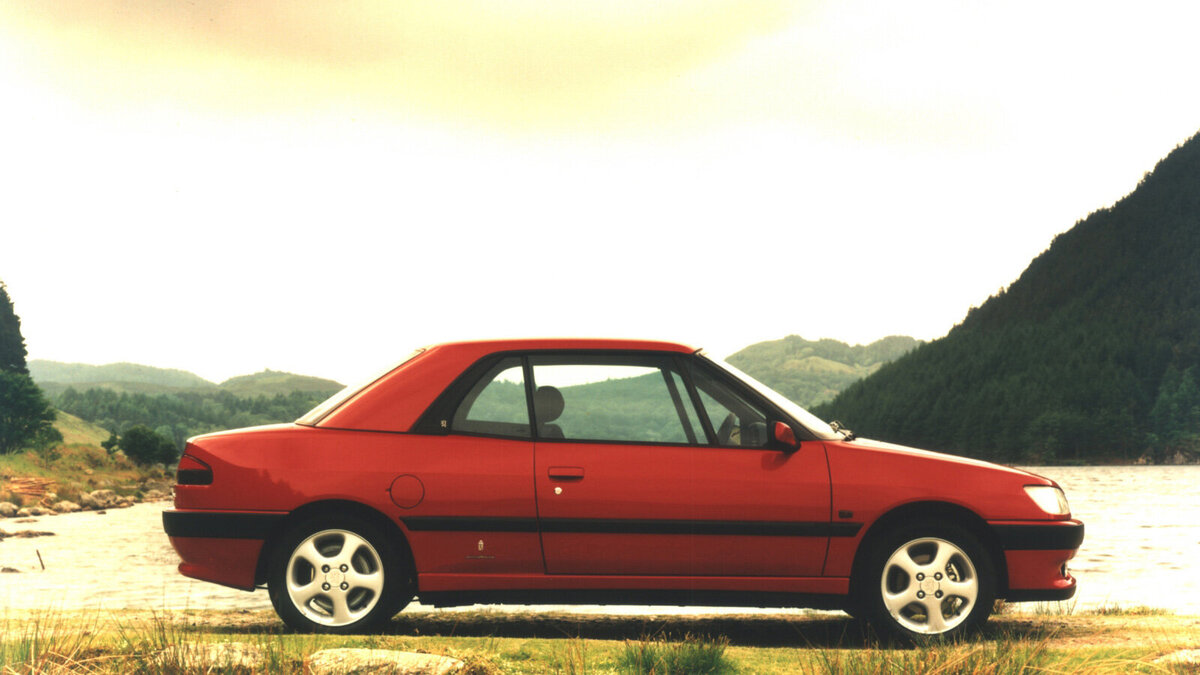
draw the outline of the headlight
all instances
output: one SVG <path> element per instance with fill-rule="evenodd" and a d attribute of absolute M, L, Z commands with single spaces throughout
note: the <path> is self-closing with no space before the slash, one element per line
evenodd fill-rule
<path fill-rule="evenodd" d="M 1024 486 L 1025 492 L 1038 507 L 1047 513 L 1053 515 L 1070 515 L 1070 508 L 1064 493 L 1060 488 L 1054 486 L 1036 485 Z"/>

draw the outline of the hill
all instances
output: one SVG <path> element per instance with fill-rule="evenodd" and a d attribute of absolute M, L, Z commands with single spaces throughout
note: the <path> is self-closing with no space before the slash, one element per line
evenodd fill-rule
<path fill-rule="evenodd" d="M 224 429 L 292 421 L 344 386 L 334 381 L 315 377 L 268 370 L 259 373 L 232 378 L 218 385 L 189 372 L 124 363 L 98 366 L 32 360 L 29 364 L 34 380 L 60 412 L 58 424 L 67 444 L 74 442 L 96 444 L 108 438 L 108 429 L 121 433 L 135 425 L 146 425 L 182 449 L 185 439 L 196 434 Z M 78 425 L 92 426 L 91 436 L 101 435 L 100 440 L 91 440 L 86 430 Z M 72 442 L 73 434 L 89 439 Z"/>
<path fill-rule="evenodd" d="M 829 419 L 839 419 L 862 435 L 972 455 L 1024 461 L 1131 459 L 1147 453 L 1159 457 L 1200 447 L 1200 249 L 1200 138 L 1197 134 L 1159 162 L 1131 193 L 1110 208 L 1098 210 L 1055 239 L 1008 288 L 973 310 L 943 338 L 924 345 L 849 388 L 815 412 Z"/>
<path fill-rule="evenodd" d="M 234 377 L 219 384 L 220 389 L 241 397 L 254 396 L 272 396 L 278 394 L 288 394 L 292 392 L 315 392 L 330 395 L 342 389 L 344 385 L 332 380 L 278 371 L 266 370 L 259 373 Z"/>
<path fill-rule="evenodd" d="M 802 406 L 811 407 L 829 400 L 852 383 L 873 373 L 883 365 L 898 358 L 921 344 L 919 340 L 904 336 L 894 336 L 881 339 L 868 345 L 851 345 L 832 339 L 810 341 L 794 335 L 781 339 L 753 344 L 728 357 L 728 362 L 778 391 Z"/>
<path fill-rule="evenodd" d="M 118 363 L 98 366 L 78 363 L 67 363 L 45 360 L 31 360 L 28 364 L 31 376 L 48 396 L 57 397 L 70 387 L 80 392 L 95 388 L 130 394 L 146 394 L 215 393 L 223 390 L 240 397 L 272 396 L 294 392 L 310 392 L 332 394 L 344 386 L 331 380 L 310 376 L 267 370 L 259 373 L 231 378 L 218 385 L 191 372 L 177 369 L 167 369 L 131 363 Z"/>
<path fill-rule="evenodd" d="M 54 426 L 63 434 L 63 445 L 70 445 L 79 444 L 99 447 L 101 443 L 107 440 L 110 435 L 109 431 L 99 426 L 83 420 L 59 409 Z"/>
<path fill-rule="evenodd" d="M 30 375 L 41 388 L 50 394 L 59 393 L 69 386 L 81 390 L 96 387 L 106 388 L 133 393 L 162 393 L 184 390 L 209 390 L 217 388 L 215 384 L 191 372 L 175 369 L 167 369 L 131 363 L 117 363 L 97 366 L 79 363 L 67 363 L 45 360 L 32 360 L 27 363 Z"/>

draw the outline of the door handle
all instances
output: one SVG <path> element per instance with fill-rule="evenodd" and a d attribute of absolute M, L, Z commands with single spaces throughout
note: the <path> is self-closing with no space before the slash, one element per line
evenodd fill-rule
<path fill-rule="evenodd" d="M 548 476 L 552 479 L 566 481 L 576 481 L 581 480 L 584 476 L 584 469 L 580 467 L 550 466 L 548 470 Z"/>

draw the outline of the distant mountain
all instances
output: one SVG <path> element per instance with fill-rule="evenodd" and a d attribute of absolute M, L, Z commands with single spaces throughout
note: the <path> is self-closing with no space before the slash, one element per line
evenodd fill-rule
<path fill-rule="evenodd" d="M 129 363 L 118 363 L 98 366 L 78 363 L 67 363 L 45 360 L 32 360 L 27 363 L 31 376 L 48 395 L 57 396 L 70 387 L 80 392 L 94 388 L 111 390 L 119 393 L 144 394 L 212 393 L 226 391 L 240 397 L 271 396 L 296 392 L 311 392 L 331 394 L 344 386 L 331 380 L 310 376 L 267 370 L 259 373 L 231 378 L 218 385 L 191 372 Z"/>
<path fill-rule="evenodd" d="M 1012 461 L 1132 459 L 1148 453 L 1159 458 L 1200 449 L 1200 135 L 1196 135 L 1165 157 L 1134 191 L 1111 207 L 1098 210 L 1055 239 L 1008 288 L 973 310 L 947 336 L 920 347 L 848 389 L 815 413 L 843 421 L 862 436 Z"/>
<path fill-rule="evenodd" d="M 886 337 L 868 345 L 851 345 L 832 339 L 810 341 L 795 335 L 781 339 L 753 344 L 728 357 L 728 362 L 778 391 L 802 406 L 810 407 L 829 400 L 850 384 L 875 372 L 884 364 L 894 360 L 918 346 L 921 342 L 911 337 L 901 336 Z"/>
<path fill-rule="evenodd" d="M 269 370 L 265 370 L 259 373 L 235 377 L 221 383 L 219 388 L 240 397 L 265 395 L 286 394 L 293 392 L 316 392 L 328 394 L 336 393 L 344 387 L 336 381 L 316 377 Z"/>
<path fill-rule="evenodd" d="M 216 389 L 215 384 L 191 372 L 175 369 L 166 369 L 131 363 L 117 363 L 99 366 L 79 363 L 67 363 L 45 360 L 32 360 L 28 362 L 29 372 L 37 384 L 49 392 L 62 390 L 69 386 L 81 389 L 100 387 L 135 393 L 162 393 L 181 390 Z"/>

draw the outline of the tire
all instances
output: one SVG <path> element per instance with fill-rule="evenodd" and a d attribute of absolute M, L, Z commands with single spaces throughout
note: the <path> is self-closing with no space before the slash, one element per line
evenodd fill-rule
<path fill-rule="evenodd" d="M 412 598 L 412 575 L 396 544 L 367 522 L 351 517 L 319 516 L 303 522 L 290 529 L 274 548 L 269 565 L 268 589 L 273 606 L 283 622 L 296 631 L 347 634 L 366 632 L 379 627 L 404 607 Z"/>
<path fill-rule="evenodd" d="M 934 638 L 953 639 L 981 626 L 991 613 L 997 587 L 995 566 L 991 557 L 975 535 L 956 525 L 931 521 L 922 521 L 898 529 L 876 541 L 870 550 L 860 578 L 855 580 L 855 605 L 863 617 L 883 635 L 908 640 Z"/>

